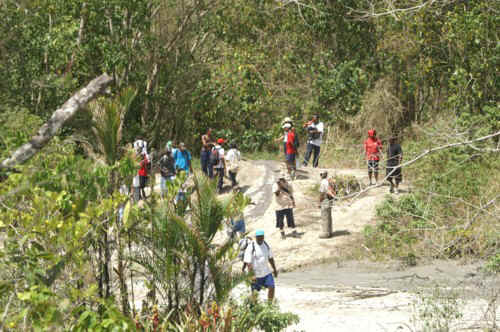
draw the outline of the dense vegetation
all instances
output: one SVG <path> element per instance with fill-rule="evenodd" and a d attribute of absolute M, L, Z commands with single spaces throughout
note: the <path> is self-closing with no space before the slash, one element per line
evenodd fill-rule
<path fill-rule="evenodd" d="M 500 3 L 484 0 L 401 1 L 373 0 L 316 1 L 226 0 L 58 0 L 14 1 L 0 0 L 0 156 L 2 160 L 30 137 L 44 121 L 78 89 L 105 71 L 115 79 L 107 94 L 79 114 L 42 153 L 15 170 L 1 170 L 0 199 L 0 316 L 2 327 L 19 328 L 94 330 L 135 329 L 130 271 L 140 271 L 151 293 L 147 311 L 136 324 L 155 324 L 155 319 L 140 320 L 157 314 L 179 324 L 194 324 L 189 317 L 203 317 L 208 300 L 224 303 L 237 276 L 224 268 L 233 255 L 230 246 L 213 246 L 213 236 L 224 218 L 244 208 L 245 200 L 234 196 L 229 202 L 218 202 L 209 183 L 199 183 L 193 215 L 187 217 L 182 206 L 166 207 L 154 198 L 139 210 L 117 191 L 122 183 L 129 185 L 137 163 L 125 145 L 141 134 L 157 150 L 168 140 L 185 141 L 196 155 L 198 136 L 210 126 L 248 151 L 276 149 L 273 139 L 279 134 L 281 117 L 291 116 L 299 123 L 314 113 L 320 114 L 338 142 L 359 142 L 368 128 L 376 127 L 381 137 L 400 135 L 407 160 L 431 147 L 470 140 L 500 131 L 500 112 L 498 103 L 500 46 L 498 39 Z M 379 255 L 488 258 L 492 269 L 499 271 L 498 255 L 499 135 L 490 140 L 461 145 L 429 155 L 404 171 L 413 181 L 414 192 L 379 207 L 379 224 L 365 230 L 366 245 Z M 295 317 L 278 315 L 273 308 L 262 308 L 260 328 L 285 327 Z M 223 315 L 237 317 L 235 325 L 259 322 L 243 316 L 241 308 Z M 205 286 L 197 281 L 206 278 L 206 265 L 212 273 Z M 116 216 L 120 206 L 126 215 L 122 220 Z M 178 284 L 189 281 L 192 287 L 183 288 Z M 152 307 L 160 297 L 160 307 Z M 133 248 L 146 248 L 140 254 Z"/>

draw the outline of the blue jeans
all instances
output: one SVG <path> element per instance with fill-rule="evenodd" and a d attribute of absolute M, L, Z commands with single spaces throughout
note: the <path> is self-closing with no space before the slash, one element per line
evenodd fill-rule
<path fill-rule="evenodd" d="M 200 155 L 201 167 L 202 170 L 205 175 L 210 176 L 211 173 L 212 175 L 212 168 L 209 161 L 210 153 L 210 151 L 202 150 Z"/>
<path fill-rule="evenodd" d="M 313 167 L 318 167 L 319 158 L 320 150 L 320 146 L 315 145 L 310 143 L 308 143 L 306 148 L 306 152 L 303 163 L 306 167 L 308 163 L 311 156 L 311 153 L 314 152 L 313 163 Z"/>

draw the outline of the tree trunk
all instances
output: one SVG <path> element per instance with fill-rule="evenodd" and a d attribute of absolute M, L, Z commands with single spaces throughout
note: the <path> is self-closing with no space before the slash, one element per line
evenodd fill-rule
<path fill-rule="evenodd" d="M 87 86 L 83 88 L 74 95 L 59 108 L 53 114 L 47 123 L 42 126 L 34 137 L 27 143 L 23 145 L 14 152 L 11 157 L 6 159 L 0 164 L 0 168 L 8 169 L 24 163 L 30 159 L 44 147 L 53 138 L 66 122 L 74 116 L 78 110 L 79 110 L 101 93 L 113 82 L 112 78 L 105 73 L 90 82 Z"/>

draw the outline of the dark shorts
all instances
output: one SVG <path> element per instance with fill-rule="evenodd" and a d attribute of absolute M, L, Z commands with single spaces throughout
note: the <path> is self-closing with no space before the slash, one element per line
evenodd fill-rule
<path fill-rule="evenodd" d="M 286 161 L 289 163 L 294 164 L 295 162 L 295 160 L 296 154 L 286 154 Z"/>
<path fill-rule="evenodd" d="M 402 181 L 402 176 L 401 167 L 398 168 L 393 171 L 393 167 L 386 167 L 386 175 L 387 175 L 389 179 L 395 179 L 395 181 L 400 182 Z"/>
<path fill-rule="evenodd" d="M 256 278 L 256 280 L 251 286 L 252 290 L 255 290 L 260 291 L 263 287 L 268 288 L 275 288 L 274 277 L 273 279 L 272 273 L 269 273 L 269 274 L 261 278 Z"/>
<path fill-rule="evenodd" d="M 141 189 L 146 187 L 147 182 L 148 178 L 147 176 L 143 176 L 139 175 L 139 186 Z"/>
<path fill-rule="evenodd" d="M 287 222 L 287 226 L 290 228 L 295 228 L 295 226 L 293 212 L 292 208 L 287 208 L 289 209 L 277 210 L 276 213 L 276 227 L 280 229 L 284 227 L 284 219 L 286 215 Z"/>
<path fill-rule="evenodd" d="M 375 171 L 373 172 L 378 172 L 379 168 L 379 161 L 377 160 L 368 160 L 367 164 L 368 166 L 368 171 L 370 172 Z"/>

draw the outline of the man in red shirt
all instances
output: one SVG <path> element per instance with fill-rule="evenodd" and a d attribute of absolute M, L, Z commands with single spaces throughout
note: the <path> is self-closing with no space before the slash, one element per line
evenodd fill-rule
<path fill-rule="evenodd" d="M 148 171 L 147 167 L 149 163 L 149 160 L 146 153 L 144 151 L 142 154 L 142 159 L 139 164 L 140 168 L 138 172 L 139 177 L 139 181 L 140 199 L 144 199 L 146 198 L 145 189 L 147 183 L 148 177 Z"/>
<path fill-rule="evenodd" d="M 287 137 L 286 144 L 286 160 L 287 170 L 289 175 L 292 180 L 295 178 L 296 160 L 296 155 L 297 153 L 295 132 L 292 128 L 291 123 L 284 123 L 283 128 Z"/>
<path fill-rule="evenodd" d="M 372 173 L 374 173 L 375 181 L 375 185 L 379 184 L 378 183 L 378 174 L 380 155 L 382 152 L 382 142 L 376 136 L 376 132 L 373 128 L 368 131 L 368 138 L 364 142 L 365 153 L 368 166 L 368 176 L 370 181 L 370 185 L 372 185 Z"/>

